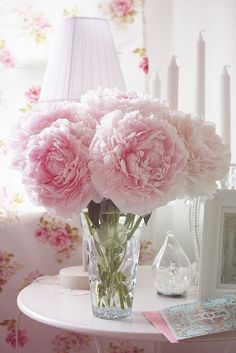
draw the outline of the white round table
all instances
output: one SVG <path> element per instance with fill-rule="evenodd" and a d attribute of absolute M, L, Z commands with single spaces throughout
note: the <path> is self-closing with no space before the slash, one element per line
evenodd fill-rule
<path fill-rule="evenodd" d="M 102 352 L 99 337 L 111 337 L 127 339 L 134 339 L 148 341 L 163 342 L 168 340 L 142 315 L 142 311 L 157 311 L 163 308 L 194 301 L 196 297 L 196 290 L 190 290 L 186 296 L 178 298 L 170 298 L 157 295 L 152 282 L 150 266 L 141 266 L 138 273 L 132 316 L 121 320 L 105 320 L 94 317 L 91 310 L 90 295 L 88 291 L 81 295 L 81 291 L 56 291 L 53 285 L 45 285 L 35 282 L 23 289 L 19 294 L 17 300 L 18 307 L 24 314 L 33 319 L 47 325 L 85 334 L 93 336 L 98 352 Z M 191 340 L 202 342 L 204 341 L 227 340 L 231 340 L 236 338 L 236 332 L 233 331 L 222 334 L 218 334 L 195 338 Z"/>

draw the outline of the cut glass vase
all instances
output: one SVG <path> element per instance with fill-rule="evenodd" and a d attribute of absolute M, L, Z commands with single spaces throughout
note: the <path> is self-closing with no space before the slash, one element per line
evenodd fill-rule
<path fill-rule="evenodd" d="M 93 314 L 97 317 L 105 319 L 121 319 L 131 315 L 133 302 L 134 292 L 140 245 L 140 224 L 141 218 L 132 214 L 123 214 L 112 204 L 110 200 L 104 200 L 102 206 L 99 211 L 99 216 L 96 222 L 92 222 L 88 212 L 86 211 L 81 214 L 83 233 L 89 260 L 88 267 L 92 308 Z"/>

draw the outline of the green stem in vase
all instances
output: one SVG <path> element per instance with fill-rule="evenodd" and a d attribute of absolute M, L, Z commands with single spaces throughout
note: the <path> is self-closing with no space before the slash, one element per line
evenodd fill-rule
<path fill-rule="evenodd" d="M 98 294 L 98 306 L 116 306 L 115 297 L 117 295 L 119 299 L 119 305 L 122 310 L 126 305 L 130 305 L 130 301 L 128 295 L 128 291 L 126 283 L 126 277 L 120 269 L 122 262 L 125 257 L 127 244 L 127 237 L 123 228 L 121 234 L 119 232 L 117 223 L 115 226 L 110 224 L 103 225 L 97 233 L 98 239 L 98 243 L 96 247 L 98 259 L 100 266 L 98 266 L 98 271 L 101 283 L 99 283 L 97 288 Z M 97 249 L 99 245 L 101 246 Z"/>
<path fill-rule="evenodd" d="M 143 218 L 141 215 L 136 221 L 128 235 L 128 240 L 130 239 L 138 228 Z"/>
<path fill-rule="evenodd" d="M 132 307 L 132 295 L 130 291 L 130 268 L 127 273 L 128 267 L 132 265 L 126 263 L 127 249 L 129 242 L 140 225 L 144 217 L 129 213 L 125 214 L 121 213 L 119 209 L 115 206 L 111 200 L 103 199 L 99 205 L 91 201 L 87 211 L 83 213 L 90 235 L 92 244 L 94 244 L 94 251 L 92 261 L 96 261 L 97 272 L 97 281 L 95 286 L 97 306 L 101 308 L 114 308 L 123 309 Z"/>

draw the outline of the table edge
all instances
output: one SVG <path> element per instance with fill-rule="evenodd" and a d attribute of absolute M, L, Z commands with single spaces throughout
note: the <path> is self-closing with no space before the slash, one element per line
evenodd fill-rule
<path fill-rule="evenodd" d="M 66 330 L 83 334 L 96 336 L 97 337 L 110 337 L 114 338 L 114 337 L 122 339 L 131 339 L 143 341 L 148 341 L 169 342 L 161 332 L 146 333 L 141 336 L 140 332 L 136 333 L 132 333 L 128 332 L 127 333 L 121 332 L 123 333 L 119 333 L 112 331 L 105 331 L 98 329 L 88 328 L 88 326 L 80 326 L 79 328 L 75 325 L 69 323 L 63 322 L 63 328 L 56 320 L 49 318 L 45 319 L 45 316 L 34 312 L 26 307 L 22 302 L 21 298 L 25 289 L 31 285 L 29 285 L 20 292 L 17 297 L 17 305 L 21 312 L 30 318 L 36 321 L 46 325 Z M 144 320 L 152 326 L 145 316 L 143 315 Z M 99 319 L 102 320 L 104 319 Z"/>

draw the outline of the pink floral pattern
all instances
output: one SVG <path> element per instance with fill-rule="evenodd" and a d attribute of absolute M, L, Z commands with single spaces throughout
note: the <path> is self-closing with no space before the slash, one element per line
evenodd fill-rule
<path fill-rule="evenodd" d="M 80 351 L 80 349 L 82 349 L 89 346 L 90 340 L 91 342 L 91 337 L 84 335 L 71 332 L 65 332 L 64 334 L 58 335 L 55 336 L 53 341 L 52 342 L 52 349 L 54 353 L 76 353 Z"/>
<path fill-rule="evenodd" d="M 141 68 L 146 75 L 149 71 L 149 63 L 148 58 L 149 57 L 145 56 L 143 57 L 142 57 L 139 64 L 139 68 Z"/>
<path fill-rule="evenodd" d="M 26 97 L 28 102 L 32 104 L 38 103 L 37 102 L 38 100 L 40 95 L 41 87 L 39 86 L 33 86 L 29 88 L 30 89 L 26 91 L 25 94 Z"/>
<path fill-rule="evenodd" d="M 22 26 L 25 32 L 29 35 L 34 38 L 35 42 L 39 44 L 44 43 L 46 39 L 48 34 L 52 31 L 52 27 L 49 21 L 46 16 L 42 13 L 35 10 L 32 5 L 27 5 L 22 7 L 16 12 L 18 12 L 18 16 L 22 19 Z"/>
<path fill-rule="evenodd" d="M 140 245 L 139 263 L 139 265 L 147 265 L 152 263 L 155 255 L 155 250 L 152 246 L 152 242 L 150 241 L 145 240 L 141 240 Z"/>
<path fill-rule="evenodd" d="M 32 110 L 34 106 L 38 101 L 40 96 L 41 87 L 39 86 L 32 86 L 27 90 L 25 91 L 26 103 L 24 107 L 20 108 L 20 111 L 24 113 L 26 113 Z"/>
<path fill-rule="evenodd" d="M 0 183 L 0 201 L 1 199 L 0 208 L 0 224 L 3 223 L 5 224 L 10 223 L 16 220 L 18 221 L 19 219 L 18 212 L 18 208 L 21 203 L 24 199 L 20 192 L 15 191 L 11 186 L 12 185 L 1 185 Z M 0 152 L 4 153 L 4 149 Z"/>
<path fill-rule="evenodd" d="M 43 217 L 41 217 L 38 224 L 35 232 L 35 236 L 37 240 L 44 244 L 47 244 L 55 249 L 56 253 L 56 257 L 55 259 L 57 263 L 62 263 L 64 260 L 69 258 L 73 252 L 74 252 L 78 249 L 78 245 L 81 241 L 81 237 L 79 233 L 78 228 L 70 226 L 69 224 L 64 222 L 61 218 L 57 217 L 53 217 L 48 214 Z"/>
<path fill-rule="evenodd" d="M 0 325 L 4 327 L 7 331 L 7 333 L 5 337 L 5 342 L 14 348 L 16 347 L 16 342 L 17 338 L 16 333 L 16 320 L 14 319 L 10 319 L 12 320 L 5 320 L 1 322 L 0 321 Z M 24 347 L 28 340 L 26 330 L 18 330 L 18 343 L 19 347 Z"/>
<path fill-rule="evenodd" d="M 107 350 L 107 353 L 144 353 L 144 349 L 136 346 L 137 345 L 133 346 L 130 342 L 126 341 L 121 341 L 116 344 L 113 342 L 109 343 Z"/>
<path fill-rule="evenodd" d="M 64 8 L 63 11 L 63 16 L 68 17 L 77 17 L 81 15 L 82 15 L 83 11 L 76 5 L 70 8 Z"/>
<path fill-rule="evenodd" d="M 146 57 L 146 52 L 145 48 L 137 48 L 132 52 L 138 55 L 140 59 L 139 64 L 139 68 L 142 69 L 142 70 L 146 75 L 149 71 L 149 60 L 147 56 Z"/>
<path fill-rule="evenodd" d="M 43 272 L 42 274 L 39 270 L 37 270 L 33 272 L 29 272 L 26 277 L 24 277 L 22 286 L 21 286 L 20 290 L 29 285 L 38 278 L 43 276 Z"/>
<path fill-rule="evenodd" d="M 11 52 L 7 47 L 7 42 L 6 44 L 5 40 L 0 40 L 0 62 L 4 68 L 8 69 L 10 68 L 14 68 L 16 65 L 16 60 L 13 56 Z"/>
<path fill-rule="evenodd" d="M 108 0 L 106 1 L 101 3 L 101 7 L 104 13 L 108 15 L 111 19 L 113 21 L 117 24 L 119 25 L 123 25 L 129 23 L 133 23 L 138 10 L 138 8 L 141 2 L 136 0 Z"/>
<path fill-rule="evenodd" d="M 6 284 L 8 280 L 18 272 L 22 267 L 20 264 L 12 260 L 14 257 L 15 256 L 11 253 L 6 252 L 8 251 L 0 251 L 0 293 L 2 290 L 2 286 Z"/>

